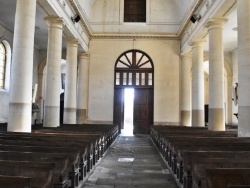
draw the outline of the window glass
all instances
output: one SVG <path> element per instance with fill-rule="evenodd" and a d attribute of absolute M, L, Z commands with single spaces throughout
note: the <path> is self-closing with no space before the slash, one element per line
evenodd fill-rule
<path fill-rule="evenodd" d="M 120 73 L 117 72 L 116 75 L 116 85 L 120 85 Z"/>
<path fill-rule="evenodd" d="M 127 73 L 123 73 L 123 85 L 127 85 Z"/>
<path fill-rule="evenodd" d="M 3 44 L 4 43 L 0 43 L 0 89 L 3 89 L 4 87 L 5 72 L 6 58 L 6 50 Z"/>
<path fill-rule="evenodd" d="M 146 0 L 124 0 L 124 22 L 146 22 Z"/>

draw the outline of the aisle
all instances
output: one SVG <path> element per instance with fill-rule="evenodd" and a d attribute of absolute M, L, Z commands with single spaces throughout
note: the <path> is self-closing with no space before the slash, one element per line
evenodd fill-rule
<path fill-rule="evenodd" d="M 162 159 L 152 144 L 150 139 L 148 135 L 138 135 L 134 136 L 119 136 L 111 147 L 106 155 L 99 164 L 94 171 L 85 184 L 84 188 L 130 188 L 134 187 L 145 188 L 178 188 Z"/>

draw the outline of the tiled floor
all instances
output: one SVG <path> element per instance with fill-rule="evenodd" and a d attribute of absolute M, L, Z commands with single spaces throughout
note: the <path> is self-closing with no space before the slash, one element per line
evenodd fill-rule
<path fill-rule="evenodd" d="M 150 139 L 148 135 L 138 135 L 134 136 L 119 136 L 110 148 L 106 155 L 96 167 L 93 173 L 89 178 L 83 187 L 90 188 L 130 188 L 134 187 L 143 188 L 179 188 L 176 184 L 162 159 L 152 144 Z"/>

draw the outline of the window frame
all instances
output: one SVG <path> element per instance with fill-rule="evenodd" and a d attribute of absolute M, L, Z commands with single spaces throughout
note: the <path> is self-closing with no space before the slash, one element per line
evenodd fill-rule
<path fill-rule="evenodd" d="M 1 74 L 3 75 L 1 76 L 0 77 L 0 81 L 4 82 L 2 83 L 4 84 L 0 85 L 0 89 L 2 90 L 5 89 L 6 74 L 7 60 L 7 56 L 6 58 L 7 51 L 6 47 L 2 41 L 0 44 L 1 51 L 0 49 L 0 67 L 2 67 L 2 71 L 3 70 L 2 72 L 0 68 L 0 75 Z"/>
<path fill-rule="evenodd" d="M 128 0 L 124 0 L 123 17 L 123 22 L 126 23 L 146 23 L 147 21 L 147 0 Z M 135 3 L 140 4 L 137 8 L 134 8 L 138 11 L 138 7 L 141 7 L 141 5 L 144 5 L 145 10 L 143 10 L 143 13 L 137 12 L 137 14 L 134 13 L 134 14 L 129 13 L 128 5 L 130 7 L 132 7 L 133 3 L 134 5 L 137 4 Z M 142 2 L 136 2 L 137 1 L 144 1 Z M 135 1 L 133 2 L 131 1 Z"/>

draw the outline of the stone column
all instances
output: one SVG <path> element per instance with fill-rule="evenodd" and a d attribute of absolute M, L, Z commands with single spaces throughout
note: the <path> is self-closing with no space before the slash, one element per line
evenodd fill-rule
<path fill-rule="evenodd" d="M 59 119 L 60 115 L 60 101 L 61 79 L 61 63 L 62 43 L 62 39 L 63 23 L 62 19 L 56 16 L 50 16 L 45 18 L 46 23 L 47 22 L 49 29 L 48 43 L 47 54 L 47 71 L 45 95 L 44 106 L 44 117 L 43 126 L 46 127 L 56 127 L 60 125 Z"/>
<path fill-rule="evenodd" d="M 66 69 L 65 86 L 64 105 L 64 121 L 63 119 L 64 124 L 76 124 L 76 94 L 77 74 L 77 56 L 78 46 L 78 42 L 77 40 L 73 38 L 69 38 L 67 41 L 67 49 L 66 62 L 67 60 Z"/>
<path fill-rule="evenodd" d="M 205 126 L 204 117 L 204 78 L 203 57 L 203 47 L 205 40 L 201 39 L 198 39 L 191 42 L 192 52 L 192 124 L 190 124 L 194 127 L 201 127 Z"/>
<path fill-rule="evenodd" d="M 89 54 L 87 53 L 81 53 L 79 57 L 78 74 L 78 85 L 77 104 L 77 124 L 80 124 L 85 122 L 87 117 L 87 113 L 88 95 L 89 71 Z"/>
<path fill-rule="evenodd" d="M 9 104 L 8 131 L 19 132 L 31 132 L 32 114 L 31 116 L 32 102 L 32 91 L 33 69 L 34 40 L 35 26 L 36 5 L 36 1 L 24 0 L 17 0 L 16 4 L 15 25 L 14 29 L 13 48 L 10 85 Z"/>
<path fill-rule="evenodd" d="M 238 35 L 238 80 L 239 78 L 238 87 L 238 136 L 246 137 L 250 137 L 250 89 L 249 85 L 250 81 L 250 74 L 249 70 L 250 64 L 249 58 L 250 60 L 250 1 L 248 0 L 237 0 L 237 13 Z"/>
<path fill-rule="evenodd" d="M 185 54 L 181 54 L 181 125 L 190 126 L 191 126 L 191 64 L 192 60 L 191 57 L 191 53 L 187 53 Z"/>
<path fill-rule="evenodd" d="M 220 17 L 221 18 L 213 18 L 209 20 L 207 24 L 209 36 L 209 122 L 208 129 L 215 131 L 225 131 L 225 112 L 224 105 L 225 101 L 224 84 L 224 58 L 223 35 L 223 26 L 227 21 L 227 19 Z"/>

